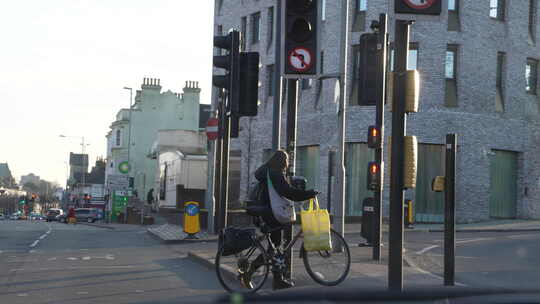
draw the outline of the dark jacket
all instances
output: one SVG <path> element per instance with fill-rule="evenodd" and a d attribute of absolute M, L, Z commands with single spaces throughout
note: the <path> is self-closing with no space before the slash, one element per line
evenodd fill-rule
<path fill-rule="evenodd" d="M 256 170 L 255 174 L 255 178 L 260 182 L 264 182 L 265 186 L 267 185 L 267 172 L 269 174 L 272 184 L 279 195 L 293 201 L 303 201 L 313 197 L 317 194 L 314 190 L 303 190 L 293 187 L 288 180 L 283 172 L 279 172 L 272 170 L 270 170 L 265 164 Z M 269 204 L 268 192 L 266 191 L 265 197 L 268 204 Z"/>

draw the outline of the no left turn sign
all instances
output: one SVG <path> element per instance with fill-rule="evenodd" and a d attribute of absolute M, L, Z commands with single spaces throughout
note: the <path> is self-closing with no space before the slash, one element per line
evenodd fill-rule
<path fill-rule="evenodd" d="M 406 4 L 413 8 L 418 9 L 424 9 L 428 8 L 433 5 L 436 1 L 437 0 L 404 0 Z"/>
<path fill-rule="evenodd" d="M 290 52 L 288 56 L 288 60 L 290 68 L 298 72 L 303 72 L 308 71 L 312 67 L 313 63 L 313 57 L 310 51 L 306 48 L 301 47 L 297 47 Z"/>

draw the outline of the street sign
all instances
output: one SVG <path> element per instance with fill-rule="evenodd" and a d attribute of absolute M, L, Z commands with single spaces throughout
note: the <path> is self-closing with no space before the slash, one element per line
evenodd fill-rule
<path fill-rule="evenodd" d="M 309 49 L 302 47 L 295 48 L 289 53 L 288 60 L 289 67 L 294 70 L 300 72 L 304 72 L 312 68 L 313 62 L 313 57 Z"/>
<path fill-rule="evenodd" d="M 218 136 L 218 128 L 219 120 L 216 118 L 213 117 L 208 119 L 206 129 L 206 133 L 208 140 L 216 140 Z"/>
<path fill-rule="evenodd" d="M 441 0 L 395 0 L 395 13 L 409 14 L 440 15 L 442 7 Z"/>
<path fill-rule="evenodd" d="M 107 183 L 109 188 L 116 189 L 125 189 L 129 187 L 129 179 L 127 175 L 113 174 L 115 175 L 109 175 L 107 179 Z"/>

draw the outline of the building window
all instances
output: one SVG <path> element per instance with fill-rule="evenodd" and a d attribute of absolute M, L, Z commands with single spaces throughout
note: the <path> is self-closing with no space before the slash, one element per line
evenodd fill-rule
<path fill-rule="evenodd" d="M 407 66 L 407 70 L 414 70 L 418 69 L 418 62 L 419 44 L 415 42 L 411 42 L 409 45 L 409 49 Z M 395 53 L 393 45 L 391 45 L 390 58 L 390 70 L 394 72 L 394 61 Z"/>
<path fill-rule="evenodd" d="M 268 7 L 268 12 L 267 16 L 268 20 L 268 25 L 267 32 L 268 30 L 267 39 L 267 48 L 271 48 L 270 47 L 272 44 L 274 28 L 274 7 L 270 7 L 269 9 Z"/>
<path fill-rule="evenodd" d="M 267 73 L 267 96 L 271 97 L 272 96 L 273 96 L 275 88 L 274 87 L 274 66 L 273 64 L 271 65 L 267 65 L 266 69 Z"/>
<path fill-rule="evenodd" d="M 350 104 L 352 105 L 356 105 L 358 100 L 359 80 L 360 55 L 360 49 L 361 51 L 360 45 L 353 45 L 352 49 L 353 69 L 352 73 L 353 77 L 352 84 L 352 90 L 350 96 Z"/>
<path fill-rule="evenodd" d="M 529 0 L 529 37 L 530 41 L 534 43 L 536 36 L 536 20 L 537 4 L 537 0 Z"/>
<path fill-rule="evenodd" d="M 352 31 L 355 32 L 360 32 L 365 31 L 366 27 L 366 16 L 367 4 L 367 0 L 356 0 L 356 10 L 354 22 Z"/>
<path fill-rule="evenodd" d="M 242 17 L 241 20 L 241 30 L 240 28 L 241 34 L 241 46 L 240 44 L 241 51 L 245 51 L 246 50 L 246 46 L 247 24 L 247 17 Z"/>
<path fill-rule="evenodd" d="M 357 11 L 365 12 L 367 9 L 367 0 L 357 0 L 356 3 Z"/>
<path fill-rule="evenodd" d="M 218 11 L 217 15 L 220 16 L 222 15 L 221 10 L 222 12 L 223 0 L 219 0 L 215 2 L 217 2 L 217 11 Z"/>
<path fill-rule="evenodd" d="M 320 165 L 319 164 L 319 146 L 305 146 L 301 147 L 298 147 L 297 150 L 295 163 L 296 167 L 296 175 L 305 177 L 307 180 L 306 189 L 317 189 L 319 184 Z"/>
<path fill-rule="evenodd" d="M 320 54 L 320 73 L 323 74 L 324 72 L 324 51 L 321 51 Z"/>
<path fill-rule="evenodd" d="M 460 31 L 459 9 L 459 0 L 448 0 L 448 31 Z"/>
<path fill-rule="evenodd" d="M 505 72 L 506 58 L 506 54 L 503 52 L 498 52 L 497 55 L 496 81 L 496 91 L 497 89 L 496 96 L 496 111 L 503 112 L 504 110 L 504 84 L 505 86 L 504 80 Z"/>
<path fill-rule="evenodd" d="M 526 85 L 526 92 L 530 94 L 535 95 L 537 94 L 538 70 L 538 60 L 532 59 L 527 59 L 526 67 L 525 71 Z"/>
<path fill-rule="evenodd" d="M 260 27 L 261 15 L 259 11 L 251 16 L 252 26 L 252 43 L 258 43 L 260 40 Z"/>
<path fill-rule="evenodd" d="M 116 136 L 115 140 L 116 142 L 116 146 L 120 146 L 121 144 L 121 132 L 120 130 L 116 130 Z"/>
<path fill-rule="evenodd" d="M 312 81 L 314 80 L 310 79 L 302 79 L 301 84 L 301 86 L 302 90 L 306 90 L 311 88 L 313 83 Z"/>
<path fill-rule="evenodd" d="M 322 21 L 326 21 L 326 0 L 321 0 L 321 19 Z"/>
<path fill-rule="evenodd" d="M 445 91 L 445 105 L 448 106 L 454 106 L 454 107 L 458 105 L 457 96 L 457 67 L 458 45 L 448 45 L 446 50 L 445 67 L 445 80 L 446 84 Z"/>
<path fill-rule="evenodd" d="M 503 21 L 505 18 L 505 4 L 506 0 L 490 0 L 490 9 L 489 16 L 492 18 Z"/>

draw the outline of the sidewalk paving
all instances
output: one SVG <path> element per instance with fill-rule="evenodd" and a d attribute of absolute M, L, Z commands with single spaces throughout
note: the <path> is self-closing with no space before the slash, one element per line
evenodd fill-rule
<path fill-rule="evenodd" d="M 481 222 L 464 224 L 456 224 L 456 231 L 459 232 L 517 232 L 536 231 L 540 231 L 540 220 L 511 219 L 513 220 L 493 220 Z M 413 230 L 407 230 L 410 231 L 444 232 L 444 224 L 416 224 Z"/>
<path fill-rule="evenodd" d="M 196 234 L 194 239 L 189 238 L 188 234 L 184 232 L 182 227 L 178 225 L 166 224 L 160 225 L 153 225 L 147 228 L 148 233 L 153 235 L 163 241 L 167 243 L 182 242 L 200 242 L 217 241 L 217 236 L 210 235 L 206 232 L 202 231 Z"/>

